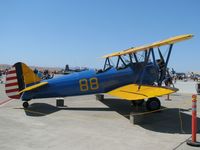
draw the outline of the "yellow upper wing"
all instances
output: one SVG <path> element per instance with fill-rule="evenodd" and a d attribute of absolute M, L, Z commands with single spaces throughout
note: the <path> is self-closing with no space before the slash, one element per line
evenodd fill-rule
<path fill-rule="evenodd" d="M 191 34 L 184 34 L 186 35 L 181 35 L 170 38 L 160 41 L 147 45 L 142 46 L 138 47 L 131 48 L 118 52 L 113 53 L 108 55 L 103 56 L 103 58 L 107 58 L 117 56 L 128 54 L 137 52 L 150 49 L 151 48 L 158 47 L 171 44 L 179 42 L 185 40 L 192 38 L 194 36 Z"/>
<path fill-rule="evenodd" d="M 145 99 L 149 98 L 156 97 L 173 93 L 179 90 L 175 88 L 160 87 L 154 86 L 141 85 L 139 89 L 139 85 L 133 84 L 128 84 L 130 85 L 123 86 L 114 90 L 113 90 L 107 93 L 113 96 L 120 97 L 118 98 L 129 100 L 138 100 Z"/>

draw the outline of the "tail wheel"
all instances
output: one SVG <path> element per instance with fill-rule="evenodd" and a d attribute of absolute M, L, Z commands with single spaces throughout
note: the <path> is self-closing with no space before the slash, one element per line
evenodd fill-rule
<path fill-rule="evenodd" d="M 149 98 L 146 103 L 146 106 L 147 110 L 152 111 L 157 110 L 161 108 L 161 104 L 159 99 L 155 97 L 153 98 Z"/>
<path fill-rule="evenodd" d="M 23 105 L 24 108 L 28 108 L 29 107 L 29 103 L 28 102 L 24 102 Z"/>

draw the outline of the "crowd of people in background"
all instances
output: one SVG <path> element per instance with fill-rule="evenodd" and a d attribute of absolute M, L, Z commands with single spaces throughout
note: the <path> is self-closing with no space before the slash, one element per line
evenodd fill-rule
<path fill-rule="evenodd" d="M 165 85 L 168 86 L 175 84 L 177 80 L 181 80 L 187 82 L 185 81 L 191 80 L 196 81 L 200 81 L 200 75 L 196 73 L 192 72 L 185 74 L 187 73 L 177 73 L 172 69 L 170 72 L 168 69 L 166 77 L 164 81 Z M 40 70 L 36 68 L 33 71 L 39 78 L 47 80 L 48 79 L 49 79 L 53 78 L 55 74 L 59 73 L 64 74 L 63 72 L 65 71 L 62 70 L 57 72 L 55 71 L 50 71 L 46 69 L 44 70 Z M 7 75 L 5 74 L 7 73 L 9 69 L 0 69 L 0 83 L 3 83 L 4 82 L 3 77 L 3 75 Z"/>
<path fill-rule="evenodd" d="M 8 69 L 1 69 L 0 72 L 0 83 L 3 83 L 4 82 L 3 78 L 3 74 L 4 75 L 7 73 Z"/>
<path fill-rule="evenodd" d="M 46 69 L 47 70 L 39 71 L 39 70 L 35 68 L 33 71 L 39 78 L 47 80 L 48 79 L 49 79 L 53 78 L 55 73 L 57 72 L 54 71 L 50 72 L 50 71 Z M 6 75 L 9 69 L 0 69 L 0 83 L 2 84 L 4 81 L 3 76 Z"/>
<path fill-rule="evenodd" d="M 185 73 L 176 73 L 172 68 L 172 71 L 170 72 L 168 72 L 167 76 L 166 74 L 166 79 L 164 80 L 165 84 L 166 85 L 170 85 L 175 84 L 177 80 L 183 81 L 186 82 L 190 80 L 190 81 L 194 81 L 196 82 L 200 81 L 200 74 L 192 72 L 188 72 L 187 74 Z"/>
<path fill-rule="evenodd" d="M 49 70 L 39 71 L 39 70 L 35 68 L 34 71 L 34 72 L 38 77 L 42 79 L 47 79 L 45 80 L 53 78 L 55 73 L 56 72 L 51 72 L 51 74 Z"/>

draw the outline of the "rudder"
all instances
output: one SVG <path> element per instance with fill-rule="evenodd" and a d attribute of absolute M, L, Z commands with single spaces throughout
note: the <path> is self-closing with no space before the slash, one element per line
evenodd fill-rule
<path fill-rule="evenodd" d="M 18 93 L 28 86 L 38 82 L 42 79 L 40 78 L 26 65 L 23 63 L 19 62 L 12 66 L 12 67 L 7 73 L 6 77 L 5 90 L 8 97 L 14 99 L 20 99 L 22 93 L 20 94 Z"/>

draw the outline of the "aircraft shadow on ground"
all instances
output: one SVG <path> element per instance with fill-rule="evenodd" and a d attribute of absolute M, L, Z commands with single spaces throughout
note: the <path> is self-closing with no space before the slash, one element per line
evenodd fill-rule
<path fill-rule="evenodd" d="M 44 103 L 34 103 L 30 105 L 29 108 L 25 109 L 24 108 L 24 112 L 25 112 L 27 116 L 31 116 L 38 117 L 45 116 L 56 112 L 60 110 L 60 109 L 52 105 Z"/>
<path fill-rule="evenodd" d="M 44 116 L 57 112 L 61 110 L 65 110 L 82 111 L 113 111 L 109 108 L 103 108 L 87 107 L 69 107 L 65 106 L 61 107 L 57 107 L 49 104 L 43 103 L 33 103 L 33 105 L 32 103 L 28 109 L 24 109 L 25 112 L 27 116 L 39 117 Z"/>
<path fill-rule="evenodd" d="M 170 134 L 178 133 L 183 134 L 181 133 L 187 134 L 191 134 L 191 115 L 185 113 L 183 113 L 188 111 L 191 109 L 180 109 L 180 111 L 179 112 L 179 108 L 173 108 L 167 109 L 169 108 L 162 108 L 164 109 L 159 112 L 147 113 L 142 114 L 141 112 L 142 112 L 146 111 L 144 107 L 135 108 L 131 106 L 129 101 L 126 101 L 118 99 L 106 99 L 100 102 L 102 102 L 103 103 L 113 110 L 117 112 L 128 119 L 130 119 L 129 113 L 133 112 L 133 114 L 138 114 L 136 113 L 140 114 L 133 117 L 137 120 L 135 124 L 140 126 L 148 130 L 164 133 L 172 133 Z M 200 124 L 200 118 L 197 118 L 197 123 Z M 198 128 L 198 132 L 200 131 Z"/>
<path fill-rule="evenodd" d="M 107 108 L 83 107 L 57 107 L 49 104 L 43 103 L 35 103 L 31 104 L 29 108 L 24 110 L 26 114 L 26 115 L 30 116 L 39 117 L 48 115 L 57 112 L 61 110 L 85 111 L 115 111 L 130 120 L 129 116 L 132 111 L 135 115 L 136 114 L 138 113 L 142 115 L 137 115 L 133 118 L 135 118 L 138 120 L 135 124 L 140 126 L 148 130 L 165 133 L 172 133 L 170 134 L 178 133 L 191 134 L 191 115 L 189 115 L 183 112 L 189 111 L 189 109 L 188 109 L 183 110 L 182 108 L 179 114 L 179 108 L 171 108 L 169 109 L 167 108 L 159 112 L 150 113 L 146 114 L 141 114 L 141 112 L 145 112 L 146 111 L 144 107 L 133 107 L 129 101 L 125 101 L 120 99 L 106 99 L 101 101 L 101 102 L 107 106 L 109 107 Z M 200 118 L 197 118 L 197 123 L 200 124 Z"/>

